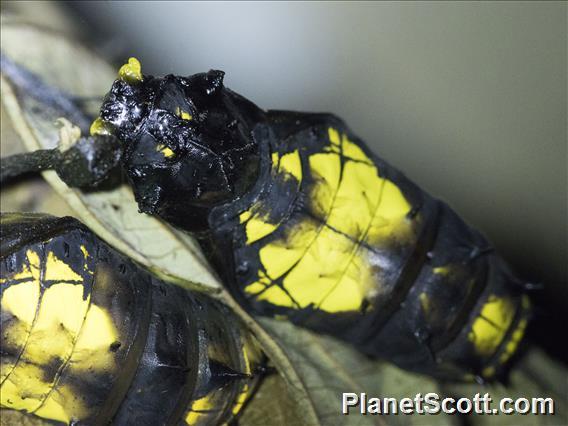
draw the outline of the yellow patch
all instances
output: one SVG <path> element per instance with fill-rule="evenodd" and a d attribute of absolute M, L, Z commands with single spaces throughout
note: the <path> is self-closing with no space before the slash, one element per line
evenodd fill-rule
<path fill-rule="evenodd" d="M 491 295 L 482 308 L 480 315 L 476 318 L 473 324 L 472 329 L 468 336 L 469 340 L 474 344 L 475 349 L 478 354 L 484 357 L 493 355 L 503 340 L 506 333 L 512 322 L 515 312 L 514 305 L 512 301 L 508 298 Z"/>
<path fill-rule="evenodd" d="M 246 225 L 247 244 L 251 244 L 257 241 L 274 232 L 277 228 L 277 224 L 274 224 L 267 222 L 255 215 L 253 218 L 249 219 Z"/>
<path fill-rule="evenodd" d="M 247 244 L 251 244 L 269 235 L 277 229 L 278 225 L 277 223 L 270 223 L 265 216 L 263 217 L 257 213 L 253 213 L 251 210 L 247 210 L 239 215 L 240 224 L 246 222 L 246 228 Z M 279 171 L 293 176 L 300 182 L 302 178 L 301 163 L 299 153 L 297 150 L 292 153 L 287 154 L 283 156 L 278 163 L 278 153 L 272 153 L 273 165 L 273 170 L 277 167 Z"/>
<path fill-rule="evenodd" d="M 83 254 L 83 255 L 86 261 L 87 257 L 88 259 L 89 253 L 87 249 L 86 249 L 85 245 L 80 245 L 80 249 Z"/>
<path fill-rule="evenodd" d="M 33 411 L 39 407 L 47 396 L 54 385 L 57 376 L 48 381 L 44 380 L 43 371 L 40 366 L 49 364 L 52 369 L 60 368 L 71 355 L 74 342 L 83 322 L 88 305 L 88 300 L 83 300 L 83 287 L 79 285 L 61 283 L 52 285 L 44 291 L 36 321 L 30 324 L 31 330 L 23 352 L 18 362 L 6 377 L 4 382 L 0 388 L 1 405 L 20 410 Z"/>
<path fill-rule="evenodd" d="M 379 207 L 373 219 L 366 238 L 366 242 L 372 246 L 382 246 L 387 241 L 395 240 L 399 242 L 408 244 L 411 240 L 412 236 L 412 222 L 407 218 L 407 214 L 412 209 L 410 205 L 396 185 L 386 179 L 384 183 Z"/>
<path fill-rule="evenodd" d="M 25 264 L 21 272 L 16 274 L 11 277 L 11 279 L 16 280 L 24 279 L 26 278 L 39 279 L 40 269 L 40 262 L 39 255 L 35 251 L 31 250 L 27 250 L 26 255 L 28 265 L 29 263 L 29 268 Z"/>
<path fill-rule="evenodd" d="M 187 112 L 183 110 L 182 111 L 180 107 L 177 107 L 176 110 L 176 115 L 180 118 L 184 120 L 188 121 L 192 120 L 192 115 Z"/>
<path fill-rule="evenodd" d="M 188 425 L 194 425 L 198 424 L 202 417 L 209 415 L 208 411 L 215 409 L 214 405 L 213 398 L 208 395 L 194 401 L 191 405 L 190 409 L 186 416 L 185 420 Z"/>
<path fill-rule="evenodd" d="M 66 368 L 71 373 L 87 374 L 91 373 L 112 372 L 116 368 L 114 360 L 114 353 L 108 350 L 110 345 L 118 340 L 118 333 L 111 317 L 105 309 L 91 303 L 88 310 L 82 327 L 76 341 L 74 350 L 71 355 Z M 86 418 L 89 409 L 84 403 L 80 395 L 69 386 L 58 386 L 48 396 L 42 406 L 34 413 L 39 416 L 68 423 L 73 418 Z"/>
<path fill-rule="evenodd" d="M 244 384 L 242 388 L 240 393 L 238 395 L 234 404 L 232 408 L 232 412 L 233 416 L 237 415 L 240 411 L 245 402 L 246 402 L 251 391 L 250 387 L 246 384 Z"/>
<path fill-rule="evenodd" d="M 272 281 L 262 270 L 258 272 L 259 277 L 258 281 L 253 282 L 245 287 L 245 292 L 249 294 L 255 295 L 266 289 L 272 282 Z"/>
<path fill-rule="evenodd" d="M 422 311 L 425 313 L 429 313 L 431 309 L 431 301 L 427 293 L 423 292 L 419 295 L 420 305 L 421 303 Z"/>
<path fill-rule="evenodd" d="M 504 351 L 499 358 L 499 363 L 504 364 L 514 355 L 517 350 L 520 343 L 524 335 L 527 325 L 527 320 L 522 318 L 517 326 L 510 339 L 507 343 Z"/>
<path fill-rule="evenodd" d="M 32 324 L 36 314 L 38 302 L 40 294 L 40 283 L 39 279 L 40 275 L 40 264 L 39 257 L 35 251 L 27 250 L 26 255 L 29 266 L 25 263 L 22 264 L 22 269 L 10 276 L 2 278 L 2 283 L 13 281 L 22 281 L 18 284 L 13 284 L 2 291 L 1 308 L 2 312 L 14 315 L 15 321 L 8 326 L 5 326 L 2 331 L 3 339 L 3 344 L 10 345 L 17 353 L 21 353 L 27 341 L 32 328 Z M 0 381 L 4 381 L 16 365 L 14 363 L 2 357 L 2 362 L 0 365 Z"/>
<path fill-rule="evenodd" d="M 329 298 L 330 291 L 342 281 L 351 260 L 351 252 L 354 247 L 353 242 L 328 228 L 322 228 L 318 236 L 298 263 L 285 278 L 283 282 L 285 288 L 303 308 L 311 304 L 320 305 L 325 299 L 325 304 L 321 304 L 320 308 L 333 312 L 350 310 L 359 308 L 362 301 L 361 296 L 357 289 L 347 285 L 347 291 L 337 290 L 342 295 L 337 298 Z M 344 282 L 348 284 L 350 282 L 347 277 Z"/>
<path fill-rule="evenodd" d="M 141 82 L 143 78 L 141 71 L 141 65 L 137 58 L 131 57 L 126 64 L 122 65 L 118 73 L 119 78 L 126 82 L 130 84 Z"/>
<path fill-rule="evenodd" d="M 443 266 L 441 267 L 436 267 L 432 270 L 434 274 L 445 276 L 449 275 L 450 271 L 450 270 L 449 266 Z"/>
<path fill-rule="evenodd" d="M 98 117 L 93 122 L 90 127 L 90 134 L 91 136 L 100 135 L 112 135 L 113 129 L 113 128 L 112 124 L 105 121 L 102 118 Z"/>
<path fill-rule="evenodd" d="M 311 174 L 316 182 L 311 189 L 310 197 L 312 209 L 327 226 L 307 218 L 298 224 L 283 237 L 260 248 L 259 253 L 260 260 L 270 279 L 276 279 L 288 273 L 283 280 L 283 289 L 275 285 L 265 290 L 267 283 L 260 279 L 246 287 L 247 294 L 258 294 L 258 298 L 279 306 L 294 307 L 293 299 L 302 307 L 313 305 L 329 312 L 358 310 L 365 298 L 374 296 L 382 291 L 377 288 L 376 275 L 365 251 L 359 249 L 358 240 L 377 247 L 395 239 L 406 244 L 412 233 L 412 222 L 406 218 L 411 206 L 394 183 L 380 177 L 377 169 L 363 151 L 335 129 L 329 127 L 328 132 L 331 147 L 342 147 L 354 161 L 345 162 L 343 172 L 339 154 L 332 152 L 324 152 L 311 155 L 308 161 Z M 285 170 L 301 180 L 301 163 L 298 151 L 282 156 L 278 170 Z"/>
<path fill-rule="evenodd" d="M 338 283 L 329 288 L 327 292 L 319 302 L 319 308 L 325 311 L 332 312 L 336 312 L 352 310 L 358 310 L 365 298 L 373 297 L 375 280 L 372 274 L 372 269 L 369 267 L 368 258 L 362 253 L 367 250 L 360 247 L 352 257 L 347 267 Z"/>
<path fill-rule="evenodd" d="M 277 152 L 272 152 L 271 156 L 271 160 L 272 168 L 276 170 L 277 170 L 278 165 L 279 161 L 279 153 Z"/>
<path fill-rule="evenodd" d="M 45 277 L 44 279 L 47 281 L 73 281 L 82 282 L 83 280 L 82 276 L 78 274 L 64 261 L 56 257 L 53 252 L 49 252 L 48 255 L 46 264 Z"/>
<path fill-rule="evenodd" d="M 351 236 L 358 240 L 362 239 L 370 225 L 377 210 L 384 181 L 378 177 L 376 168 L 360 163 L 349 162 L 345 164 L 342 179 L 327 220 L 328 225 L 341 232 Z"/>
<path fill-rule="evenodd" d="M 252 212 L 249 210 L 243 212 L 239 215 L 239 219 L 241 224 L 244 223 L 252 217 Z"/>
<path fill-rule="evenodd" d="M 39 417 L 62 422 L 69 424 L 72 419 L 83 419 L 88 416 L 89 409 L 78 393 L 69 386 L 63 385 L 65 386 L 57 386 L 56 390 L 50 393 L 48 397 L 40 408 L 33 413 Z"/>
<path fill-rule="evenodd" d="M 301 182 L 302 178 L 302 174 L 301 161 L 300 156 L 298 150 L 295 150 L 294 152 L 283 155 L 280 160 L 279 165 L 279 171 L 287 173 L 295 177 L 298 182 Z"/>
<path fill-rule="evenodd" d="M 95 372 L 112 371 L 115 367 L 114 358 L 114 353 L 108 350 L 111 344 L 119 341 L 119 334 L 113 321 L 112 317 L 107 310 L 92 303 L 86 315 L 84 323 L 75 345 L 75 349 L 70 359 L 69 365 L 72 370 L 82 372 L 92 371 Z"/>
<path fill-rule="evenodd" d="M 265 300 L 269 302 L 274 305 L 292 308 L 297 307 L 286 291 L 277 285 L 273 285 L 257 296 L 258 300 Z"/>
<path fill-rule="evenodd" d="M 315 154 L 309 157 L 309 165 L 312 176 L 318 181 L 311 189 L 310 198 L 313 210 L 322 219 L 327 218 L 334 202 L 339 186 L 339 181 L 341 174 L 341 165 L 339 155 L 333 154 Z"/>
<path fill-rule="evenodd" d="M 1 305 L 2 312 L 13 315 L 21 322 L 30 327 L 35 317 L 38 299 L 40 292 L 40 287 L 39 280 L 37 280 L 23 282 L 12 285 L 3 291 Z"/>
<path fill-rule="evenodd" d="M 341 144 L 340 143 L 340 139 L 338 131 L 335 129 L 330 127 L 329 129 L 328 127 L 328 134 L 329 140 L 332 144 L 337 145 Z"/>
<path fill-rule="evenodd" d="M 370 165 L 373 165 L 372 161 L 368 157 L 361 148 L 352 142 L 344 134 L 342 140 L 343 155 L 351 159 L 363 162 Z"/>
<path fill-rule="evenodd" d="M 259 253 L 260 259 L 266 270 L 269 277 L 273 279 L 280 277 L 302 258 L 316 238 L 318 233 L 319 227 L 315 222 L 307 220 L 298 224 L 290 230 L 288 235 L 282 239 L 270 243 L 261 248 Z"/>
<path fill-rule="evenodd" d="M 21 359 L 17 364 L 15 368 L 2 384 L 0 388 L 0 407 L 18 410 L 24 410 L 30 412 L 39 407 L 50 388 L 49 384 L 42 381 L 43 370 L 37 365 L 25 363 Z"/>
<path fill-rule="evenodd" d="M 255 295 L 259 293 L 265 289 L 266 287 L 267 286 L 258 281 L 256 281 L 246 286 L 244 290 L 248 294 Z"/>
<path fill-rule="evenodd" d="M 158 144 L 156 147 L 156 151 L 161 153 L 163 154 L 165 158 L 171 158 L 175 157 L 175 155 L 174 151 L 170 148 L 163 144 Z"/>

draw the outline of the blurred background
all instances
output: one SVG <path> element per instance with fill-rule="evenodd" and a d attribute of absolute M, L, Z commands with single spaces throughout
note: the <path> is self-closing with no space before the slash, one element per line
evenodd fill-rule
<path fill-rule="evenodd" d="M 101 54 L 119 64 L 131 55 L 141 59 L 144 74 L 190 74 L 216 68 L 226 71 L 225 84 L 265 108 L 332 112 L 338 115 L 380 155 L 434 195 L 447 201 L 471 224 L 483 231 L 524 279 L 547 286 L 539 295 L 539 333 L 546 342 L 563 335 L 568 305 L 567 152 L 567 2 L 341 2 L 213 3 L 91 1 L 62 3 L 57 14 L 42 13 L 44 4 L 31 2 L 16 7 L 36 8 L 36 19 L 56 28 L 60 19 L 74 22 L 73 36 L 90 44 Z"/>

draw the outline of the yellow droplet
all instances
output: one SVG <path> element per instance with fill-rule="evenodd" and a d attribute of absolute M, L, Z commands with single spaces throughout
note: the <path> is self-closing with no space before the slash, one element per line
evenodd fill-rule
<path fill-rule="evenodd" d="M 123 65 L 119 70 L 118 74 L 120 79 L 130 84 L 141 82 L 143 78 L 141 71 L 141 65 L 137 58 L 132 57 L 128 59 L 128 63 Z"/>
<path fill-rule="evenodd" d="M 177 107 L 176 110 L 176 115 L 180 118 L 184 120 L 188 121 L 192 120 L 192 115 L 187 112 L 183 110 L 182 111 L 180 107 Z"/>
<path fill-rule="evenodd" d="M 99 135 L 110 135 L 112 134 L 113 126 L 109 123 L 104 121 L 102 118 L 98 117 L 98 118 L 94 120 L 90 127 L 90 133 L 92 136 Z"/>
<path fill-rule="evenodd" d="M 175 155 L 174 151 L 170 148 L 163 144 L 159 144 L 155 147 L 157 151 L 162 153 L 166 158 L 171 158 L 175 157 Z"/>

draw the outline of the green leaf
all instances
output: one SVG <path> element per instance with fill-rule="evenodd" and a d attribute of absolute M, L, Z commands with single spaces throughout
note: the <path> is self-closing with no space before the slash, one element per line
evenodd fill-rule
<path fill-rule="evenodd" d="M 14 425 L 23 426 L 54 426 L 57 424 L 35 416 L 26 414 L 18 411 L 5 409 L 0 409 L 0 426 L 16 426 Z"/>
<path fill-rule="evenodd" d="M 74 210 L 76 215 L 104 240 L 136 261 L 146 266 L 160 277 L 184 286 L 205 291 L 217 291 L 221 288 L 215 274 L 205 260 L 195 240 L 187 235 L 175 230 L 153 217 L 139 213 L 130 188 L 126 184 L 112 190 L 87 193 L 68 188 L 53 172 L 45 172 L 44 177 Z M 13 61 L 36 74 L 46 83 L 75 96 L 91 98 L 95 96 L 95 102 L 91 103 L 91 110 L 96 109 L 115 78 L 116 72 L 105 62 L 86 49 L 59 34 L 32 26 L 3 20 L 1 31 L 2 43 L 2 53 Z M 59 128 L 54 124 L 62 115 L 62 111 L 38 100 L 28 91 L 21 90 L 4 75 L 2 81 L 2 102 L 14 128 L 28 150 L 43 148 L 54 148 L 60 141 Z"/>
<path fill-rule="evenodd" d="M 269 384 L 264 391 L 264 399 L 269 402 L 272 393 L 272 408 L 266 408 L 266 413 L 274 412 L 288 424 L 349 425 L 381 424 L 386 425 L 449 425 L 463 424 L 475 426 L 496 425 L 504 426 L 525 425 L 568 425 L 567 409 L 568 397 L 568 372 L 566 367 L 554 361 L 537 348 L 533 347 L 524 355 L 512 371 L 509 384 L 491 383 L 485 385 L 441 383 L 432 378 L 404 371 L 391 364 L 367 358 L 345 343 L 298 328 L 286 322 L 269 319 L 259 319 L 260 324 L 280 350 L 272 353 L 272 360 L 285 378 L 287 394 L 282 395 L 282 385 Z M 451 397 L 458 399 L 462 397 L 473 398 L 477 392 L 482 396 L 487 392 L 495 402 L 505 397 L 514 398 L 552 397 L 554 401 L 555 415 L 485 415 L 472 413 L 467 415 L 450 414 L 376 415 L 361 415 L 357 407 L 347 416 L 341 415 L 341 396 L 342 392 L 366 393 L 367 397 L 394 398 L 414 398 L 416 394 L 437 393 L 440 398 Z M 263 411 L 254 400 L 251 404 L 251 424 L 256 425 Z M 243 416 L 243 425 L 247 425 L 248 416 Z"/>
<path fill-rule="evenodd" d="M 359 394 L 363 392 L 369 397 L 413 398 L 417 392 L 441 392 L 441 388 L 433 379 L 403 371 L 387 363 L 369 359 L 348 345 L 326 336 L 322 336 L 294 326 L 289 323 L 265 318 L 258 321 L 279 346 L 281 353 L 273 355 L 272 360 L 276 365 L 288 364 L 288 369 L 281 368 L 281 373 L 287 380 L 289 397 L 295 401 L 295 411 L 291 419 L 300 417 L 300 423 L 294 423 L 290 420 L 284 424 L 351 425 L 457 425 L 457 418 L 452 416 L 392 415 L 362 415 L 359 408 L 351 409 L 348 416 L 342 414 L 342 393 L 349 392 Z M 302 413 L 313 413 L 313 417 L 307 417 Z"/>
<path fill-rule="evenodd" d="M 73 215 L 72 211 L 67 204 L 51 187 L 45 180 L 38 176 L 13 183 L 2 188 L 0 208 L 1 212 L 41 212 L 59 216 Z M 23 152 L 25 149 L 20 138 L 14 129 L 5 108 L 0 101 L 0 151 L 3 156 L 7 156 L 18 153 Z"/>
<path fill-rule="evenodd" d="M 264 426 L 268 423 L 275 425 L 295 425 L 306 424 L 304 415 L 298 408 L 298 404 L 282 376 L 278 374 L 273 374 L 264 378 L 254 396 L 247 405 L 238 421 L 241 426 Z"/>

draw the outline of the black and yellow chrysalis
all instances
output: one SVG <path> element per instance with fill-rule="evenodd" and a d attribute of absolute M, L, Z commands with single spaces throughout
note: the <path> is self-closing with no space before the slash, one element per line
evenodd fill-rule
<path fill-rule="evenodd" d="M 1 352 L 0 403 L 2 409 L 18 410 L 60 424 L 134 424 L 139 425 L 220 424 L 228 421 L 237 414 L 254 388 L 258 375 L 253 374 L 261 355 L 252 338 L 227 308 L 207 297 L 160 281 L 108 246 L 74 218 L 34 214 L 1 214 Z"/>
<path fill-rule="evenodd" d="M 198 237 L 204 251 L 236 299 L 251 313 L 276 317 L 350 342 L 366 354 L 383 357 L 404 368 L 439 377 L 458 380 L 493 379 L 502 373 L 519 346 L 530 314 L 529 302 L 523 285 L 480 233 L 463 222 L 447 204 L 429 195 L 366 147 L 339 118 L 334 115 L 264 110 L 223 86 L 223 72 L 213 70 L 187 77 L 170 75 L 160 78 L 142 74 L 140 63 L 132 57 L 121 69 L 91 128 L 93 151 L 112 149 L 108 137 L 118 139 L 121 168 L 130 182 L 141 211 L 161 217 L 165 221 Z M 5 175 L 17 174 L 16 163 Z M 95 164 L 92 176 L 100 176 Z"/>

